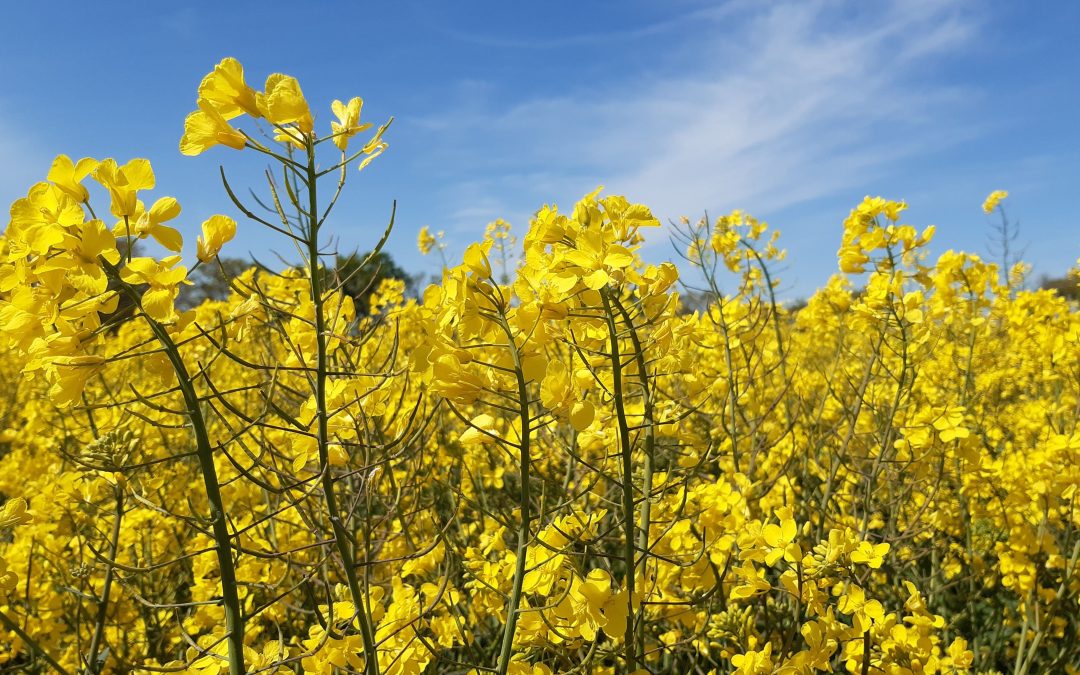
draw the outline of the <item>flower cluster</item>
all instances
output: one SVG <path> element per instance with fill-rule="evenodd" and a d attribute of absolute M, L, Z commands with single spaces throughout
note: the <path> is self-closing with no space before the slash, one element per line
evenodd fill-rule
<path fill-rule="evenodd" d="M 934 230 L 904 224 L 905 202 L 867 197 L 838 228 L 840 270 L 798 310 L 777 300 L 775 266 L 786 257 L 775 230 L 744 211 L 672 226 L 687 265 L 647 262 L 645 238 L 664 235 L 649 207 L 597 189 L 567 209 L 543 205 L 519 235 L 499 220 L 451 261 L 452 244 L 424 227 L 417 246 L 443 256 L 441 275 L 416 298 L 398 281 L 383 283 L 363 308 L 348 292 L 349 272 L 330 264 L 331 213 L 352 164 L 362 168 L 386 148 L 384 124 L 350 154 L 350 140 L 367 130 L 360 98 L 333 102 L 325 137 L 295 78 L 272 73 L 261 92 L 248 86 L 240 63 L 225 58 L 202 82 L 180 145 L 191 156 L 220 146 L 260 153 L 280 167 L 264 188 L 273 219 L 247 206 L 224 184 L 243 224 L 221 214 L 206 219 L 186 259 L 180 205 L 173 197 L 149 198 L 156 181 L 149 162 L 57 158 L 46 178 L 15 203 L 0 247 L 0 616 L 0 670 L 78 672 L 409 674 L 702 673 L 723 674 L 1080 672 L 1080 426 L 1080 310 L 1062 296 L 1001 285 L 997 267 L 963 251 L 930 256 Z M 229 294 L 182 312 L 176 304 L 190 267 L 208 264 L 245 227 L 274 232 L 298 252 L 286 269 L 252 268 L 231 278 Z M 389 227 L 358 260 L 362 272 L 386 243 Z M 108 207 L 91 208 L 94 182 Z M 264 134 L 234 127 L 241 116 Z"/>

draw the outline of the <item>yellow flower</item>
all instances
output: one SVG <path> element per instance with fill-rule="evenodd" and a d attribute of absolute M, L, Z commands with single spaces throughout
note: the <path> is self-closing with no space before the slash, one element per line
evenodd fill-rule
<path fill-rule="evenodd" d="M 734 673 L 737 675 L 765 675 L 773 672 L 773 663 L 771 657 L 773 644 L 770 642 L 765 645 L 764 649 L 759 651 L 751 650 L 741 654 L 736 654 L 731 657 L 731 664 L 736 667 Z"/>
<path fill-rule="evenodd" d="M 425 225 L 421 229 L 418 236 L 417 245 L 420 252 L 424 255 L 428 255 L 438 240 L 430 233 L 429 227 Z"/>
<path fill-rule="evenodd" d="M 198 89 L 199 101 L 208 101 L 224 119 L 229 120 L 245 113 L 259 119 L 262 115 L 258 107 L 256 91 L 245 83 L 243 67 L 235 58 L 225 57 L 210 73 L 205 76 Z"/>
<path fill-rule="evenodd" d="M 807 649 L 796 656 L 796 660 L 804 667 L 810 667 L 816 670 L 830 670 L 828 663 L 832 655 L 836 650 L 838 645 L 835 639 L 828 638 L 828 624 L 824 621 L 814 621 L 805 624 L 801 627 L 801 632 L 807 645 Z"/>
<path fill-rule="evenodd" d="M 851 552 L 850 556 L 852 563 L 865 564 L 874 569 L 880 568 L 883 562 L 883 557 L 890 549 L 890 544 L 886 543 L 876 544 L 864 541 L 859 544 L 857 549 Z"/>
<path fill-rule="evenodd" d="M 530 664 L 524 660 L 523 656 L 519 654 L 515 654 L 508 667 L 508 675 L 552 675 L 552 671 L 550 667 L 542 663 Z"/>
<path fill-rule="evenodd" d="M 482 414 L 475 417 L 469 422 L 469 427 L 459 436 L 459 442 L 463 445 L 483 445 L 497 443 L 499 436 L 496 427 L 496 422 L 495 418 L 488 414 Z"/>
<path fill-rule="evenodd" d="M 64 253 L 51 256 L 37 267 L 38 278 L 47 276 L 51 272 L 63 272 L 64 282 L 78 290 L 91 296 L 103 293 L 107 290 L 108 281 L 99 261 L 100 256 L 114 265 L 120 260 L 114 236 L 100 220 L 92 220 L 84 223 L 79 227 L 78 236 L 70 236 L 67 241 L 72 244 L 69 250 Z"/>
<path fill-rule="evenodd" d="M 47 176 L 48 180 L 52 182 L 60 189 L 78 202 L 83 203 L 88 201 L 89 195 L 86 189 L 81 183 L 98 165 L 97 159 L 89 158 L 82 158 L 77 163 L 73 163 L 69 156 L 63 154 L 56 157 Z"/>
<path fill-rule="evenodd" d="M 484 244 L 474 243 L 469 245 L 464 254 L 464 265 L 470 271 L 479 279 L 487 279 L 491 277 L 492 272 L 488 255 L 491 244 L 490 240 Z"/>
<path fill-rule="evenodd" d="M 14 289 L 11 293 L 0 299 L 0 329 L 5 335 L 8 344 L 24 349 L 41 336 L 43 331 L 43 323 L 50 323 L 56 317 L 56 310 L 48 289 L 40 286 L 35 288 L 28 285 L 24 285 Z"/>
<path fill-rule="evenodd" d="M 592 403 L 585 401 L 576 401 L 571 407 L 569 418 L 571 424 L 575 430 L 580 433 L 588 429 L 591 425 L 595 417 L 595 409 Z"/>
<path fill-rule="evenodd" d="M 996 208 L 1003 199 L 1007 198 L 1009 193 L 1003 190 L 995 190 L 988 195 L 982 206 L 984 213 L 989 214 Z"/>
<path fill-rule="evenodd" d="M 859 585 L 849 584 L 839 601 L 837 608 L 842 613 L 855 616 L 865 622 L 880 622 L 884 617 L 884 609 L 880 602 L 873 599 L 867 600 L 865 592 Z"/>
<path fill-rule="evenodd" d="M 786 508 L 777 511 L 783 511 L 778 514 L 781 518 L 780 524 L 771 523 L 766 525 L 762 528 L 762 536 L 769 549 L 765 556 L 765 563 L 770 566 L 774 566 L 780 559 L 785 559 L 789 562 L 796 562 L 801 558 L 802 554 L 801 548 L 794 541 L 798 533 L 798 529 L 794 519 L 790 517 L 791 509 Z"/>
<path fill-rule="evenodd" d="M 841 248 L 838 255 L 840 268 L 844 273 L 851 274 L 862 274 L 865 270 L 865 266 L 871 259 L 864 253 L 860 247 L 853 245 L 849 245 Z"/>
<path fill-rule="evenodd" d="M 149 211 L 145 210 L 144 204 L 139 200 L 136 205 L 136 211 L 128 221 L 121 220 L 113 227 L 113 234 L 117 237 L 134 236 L 138 239 L 144 239 L 149 236 L 170 251 L 179 252 L 183 245 L 183 238 L 179 230 L 162 224 L 177 217 L 181 211 L 181 207 L 174 197 L 164 197 L 155 201 Z"/>
<path fill-rule="evenodd" d="M 235 235 L 237 224 L 232 218 L 222 215 L 214 215 L 202 224 L 202 234 L 197 241 L 197 257 L 202 262 L 208 262 L 216 256 L 224 244 L 232 239 Z"/>
<path fill-rule="evenodd" d="M 479 376 L 464 368 L 462 363 L 452 354 L 442 354 L 435 359 L 431 365 L 432 371 L 432 390 L 456 403 L 465 404 L 471 404 L 480 394 L 484 387 L 484 382 Z"/>
<path fill-rule="evenodd" d="M 199 110 L 190 113 L 185 120 L 185 130 L 180 142 L 180 150 L 182 154 L 191 156 L 198 155 L 210 148 L 220 144 L 235 149 L 243 149 L 247 141 L 247 136 L 232 127 L 228 122 L 209 102 L 201 100 L 198 103 Z"/>
<path fill-rule="evenodd" d="M 5 559 L 0 556 L 0 602 L 6 602 L 8 594 L 16 589 L 18 582 L 18 577 L 16 573 L 8 569 L 8 565 Z"/>
<path fill-rule="evenodd" d="M 772 586 L 763 577 L 763 572 L 757 569 L 750 561 L 740 566 L 733 568 L 734 575 L 741 582 L 734 586 L 729 595 L 731 600 L 745 599 L 769 590 Z"/>
<path fill-rule="evenodd" d="M 181 261 L 181 256 L 170 256 L 159 261 L 146 257 L 132 259 L 121 271 L 121 279 L 130 284 L 148 284 L 149 288 L 143 294 L 141 303 L 143 311 L 151 318 L 160 323 L 175 323 L 179 318 L 175 310 L 174 303 L 179 291 L 179 285 L 186 280 L 187 268 L 176 265 Z"/>
<path fill-rule="evenodd" d="M 114 159 L 110 158 L 101 162 L 93 171 L 92 176 L 109 191 L 111 198 L 110 213 L 119 218 L 136 216 L 138 209 L 137 191 L 153 189 L 155 185 L 155 177 L 149 161 L 141 158 L 133 159 L 122 166 L 118 165 Z"/>
<path fill-rule="evenodd" d="M 963 669 L 970 668 L 973 663 L 974 658 L 974 654 L 972 650 L 968 649 L 968 643 L 966 639 L 959 637 L 954 639 L 947 649 L 948 656 L 951 661 L 953 668 L 958 670 Z"/>
<path fill-rule="evenodd" d="M 367 156 L 357 164 L 358 171 L 365 169 L 370 163 L 384 152 L 388 146 L 387 142 L 379 141 L 369 141 L 361 151 Z"/>
<path fill-rule="evenodd" d="M 0 509 L 0 528 L 9 528 L 28 523 L 32 521 L 32 517 L 27 510 L 28 506 L 26 500 L 20 497 L 8 499 Z"/>
<path fill-rule="evenodd" d="M 612 580 L 609 574 L 601 569 L 594 569 L 589 572 L 586 578 L 572 588 L 571 595 L 578 614 L 577 618 L 583 622 L 578 626 L 582 636 L 589 640 L 595 639 L 597 629 L 603 629 L 608 636 L 618 638 L 625 634 L 628 617 L 628 594 L 626 590 L 611 592 Z"/>
<path fill-rule="evenodd" d="M 943 411 L 941 415 L 933 421 L 933 427 L 939 432 L 939 436 L 942 442 L 949 442 L 958 439 L 962 439 L 966 438 L 970 435 L 970 431 L 963 425 L 964 421 L 964 408 L 958 407 L 950 407 Z"/>
<path fill-rule="evenodd" d="M 105 362 L 102 356 L 85 354 L 87 355 L 65 355 L 48 357 L 47 379 L 51 384 L 49 391 L 50 398 L 54 404 L 61 408 L 68 407 L 79 402 L 87 382 L 91 377 L 100 372 Z"/>
<path fill-rule="evenodd" d="M 279 73 L 275 73 L 269 76 L 266 82 L 266 89 L 263 101 L 262 111 L 267 120 L 278 126 L 293 124 L 305 135 L 311 134 L 313 129 L 313 121 L 308 104 L 296 79 Z"/>
<path fill-rule="evenodd" d="M 354 97 L 345 105 L 339 100 L 334 100 L 331 105 L 332 111 L 339 120 L 331 122 L 334 143 L 341 151 L 345 151 L 351 137 L 373 126 L 371 123 L 359 123 L 363 100 L 359 97 Z"/>

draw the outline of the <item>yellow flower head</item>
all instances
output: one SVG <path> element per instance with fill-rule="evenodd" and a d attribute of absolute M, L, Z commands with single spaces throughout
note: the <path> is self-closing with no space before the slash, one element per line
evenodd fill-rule
<path fill-rule="evenodd" d="M 12 498 L 5 502 L 0 509 L 0 528 L 8 528 L 31 522 L 32 517 L 27 511 L 27 502 L 22 498 Z"/>
<path fill-rule="evenodd" d="M 263 116 L 258 108 L 257 93 L 245 83 L 243 67 L 235 58 L 225 57 L 202 81 L 198 90 L 199 101 L 208 102 L 226 120 L 232 119 L 246 113 L 255 118 Z"/>
<path fill-rule="evenodd" d="M 141 302 L 143 311 L 152 319 L 161 323 L 175 323 L 179 318 L 174 305 L 179 292 L 179 285 L 186 280 L 187 268 L 176 265 L 181 261 L 181 256 L 170 256 L 159 261 L 146 257 L 132 259 L 121 271 L 121 279 L 130 284 L 145 284 L 149 286 L 143 295 Z"/>
<path fill-rule="evenodd" d="M 436 237 L 431 234 L 428 226 L 423 226 L 420 231 L 418 236 L 417 245 L 420 252 L 424 255 L 428 255 L 437 242 Z"/>
<path fill-rule="evenodd" d="M 232 239 L 235 235 L 237 224 L 232 218 L 219 214 L 211 217 L 202 224 L 202 234 L 197 241 L 197 254 L 199 261 L 208 262 L 216 256 L 224 244 Z"/>
<path fill-rule="evenodd" d="M 118 165 L 114 159 L 110 158 L 101 162 L 92 172 L 93 177 L 110 192 L 111 200 L 111 213 L 118 218 L 136 216 L 138 209 L 137 191 L 153 189 L 155 185 L 155 177 L 149 161 L 141 158 L 133 159 L 122 166 Z"/>
<path fill-rule="evenodd" d="M 277 126 L 293 124 L 305 135 L 310 134 L 313 130 L 313 121 L 309 107 L 298 82 L 295 78 L 278 73 L 269 76 L 266 82 L 266 90 L 262 103 L 261 110 L 268 121 Z"/>
<path fill-rule="evenodd" d="M 1004 199 L 1008 197 L 1008 192 L 1003 190 L 995 190 L 989 194 L 982 206 L 984 213 L 989 214 L 998 207 L 999 203 Z"/>
<path fill-rule="evenodd" d="M 86 189 L 80 182 L 98 166 L 98 162 L 92 158 L 83 158 L 74 163 L 68 155 L 59 155 L 55 159 L 46 178 L 53 183 L 60 189 L 78 202 L 83 203 L 88 201 L 89 195 Z"/>
<path fill-rule="evenodd" d="M 208 101 L 200 99 L 198 105 L 200 109 L 189 114 L 185 120 L 185 130 L 180 142 L 180 150 L 182 154 L 192 156 L 200 154 L 208 149 L 217 145 L 224 145 L 238 150 L 244 148 L 248 138 L 229 124 L 225 117 Z"/>
<path fill-rule="evenodd" d="M 338 121 L 332 121 L 331 126 L 334 144 L 343 152 L 347 149 L 349 139 L 353 136 L 372 127 L 372 123 L 359 123 L 360 116 L 363 103 L 363 99 L 359 97 L 354 97 L 346 105 L 339 100 L 334 100 L 331 105 L 332 110 Z"/>
<path fill-rule="evenodd" d="M 181 207 L 174 197 L 162 197 L 154 202 L 150 209 L 146 210 L 142 201 L 137 201 L 135 213 L 128 219 L 119 221 L 113 229 L 113 233 L 116 237 L 133 236 L 139 239 L 144 239 L 149 236 L 171 252 L 179 252 L 183 245 L 183 237 L 177 229 L 162 224 L 175 218 L 181 213 Z"/>

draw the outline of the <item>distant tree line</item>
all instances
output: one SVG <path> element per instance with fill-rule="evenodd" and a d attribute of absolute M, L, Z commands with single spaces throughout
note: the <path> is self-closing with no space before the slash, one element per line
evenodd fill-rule
<path fill-rule="evenodd" d="M 383 280 L 396 279 L 404 282 L 408 293 L 414 292 L 418 279 L 404 270 L 386 252 L 379 252 L 364 264 L 370 253 L 356 253 L 346 256 L 338 256 L 335 269 L 327 271 L 327 286 L 334 287 L 341 279 L 343 292 L 353 299 L 357 312 L 362 315 L 370 312 L 370 299 Z M 197 267 L 188 278 L 192 285 L 184 287 L 178 300 L 178 306 L 185 309 L 197 306 L 206 300 L 224 300 L 231 292 L 230 281 L 250 267 L 252 263 L 244 259 L 220 257 L 217 262 Z"/>
<path fill-rule="evenodd" d="M 1080 280 L 1077 276 L 1067 275 L 1060 277 L 1051 277 L 1044 275 L 1040 278 L 1039 286 L 1041 289 L 1054 291 L 1066 298 L 1075 301 L 1080 302 Z"/>

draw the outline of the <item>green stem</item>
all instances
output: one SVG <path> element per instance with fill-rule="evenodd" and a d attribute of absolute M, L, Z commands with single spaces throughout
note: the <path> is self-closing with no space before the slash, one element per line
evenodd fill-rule
<path fill-rule="evenodd" d="M 309 139 L 307 172 L 308 210 L 307 254 L 316 338 L 317 360 L 314 382 L 317 423 L 317 442 L 325 503 L 334 533 L 335 544 L 341 558 L 354 607 L 359 621 L 365 653 L 365 670 L 370 675 L 378 675 L 379 667 L 376 646 L 366 594 L 362 593 L 356 570 L 352 538 L 341 518 L 336 499 L 334 481 L 329 465 L 328 411 L 326 401 L 326 388 L 328 376 L 328 358 L 326 320 L 323 302 L 323 278 L 319 266 L 319 250 L 318 235 L 320 226 L 317 189 L 318 173 L 316 169 L 314 147 Z"/>
<path fill-rule="evenodd" d="M 244 630 L 229 531 L 214 458 L 214 451 L 200 405 L 200 400 L 177 345 L 164 326 L 142 311 L 143 317 L 163 349 L 172 366 L 187 409 L 186 414 L 191 423 L 196 442 L 196 452 L 204 482 L 204 490 L 209 504 L 215 548 L 220 569 L 222 598 L 228 636 L 229 675 L 244 675 Z M 102 266 L 141 310 L 141 297 L 136 289 L 120 279 L 118 267 L 101 258 Z"/>
<path fill-rule="evenodd" d="M 1048 624 L 1053 617 L 1052 608 L 1060 602 L 1068 588 L 1080 554 L 1080 539 L 1074 546 L 1068 564 L 1053 600 L 1053 603 L 1047 617 Z M 1021 647 L 1018 651 L 1017 658 L 1019 664 L 1022 653 L 1024 657 L 1017 675 L 1027 675 L 1038 653 L 1038 648 L 1046 634 L 1047 629 L 1043 626 L 1036 633 L 1026 654 L 1023 654 L 1024 650 L 1021 641 Z M 1025 634 L 1026 630 L 1026 619 L 1025 621 Z"/>
<path fill-rule="evenodd" d="M 530 439 L 531 433 L 529 399 L 526 380 L 524 376 L 520 354 L 512 332 L 504 316 L 501 316 L 501 325 L 506 335 L 512 358 L 518 387 L 519 415 L 521 431 L 520 435 L 519 454 L 520 489 L 519 500 L 520 517 L 517 538 L 516 561 L 511 593 L 508 602 L 506 618 L 497 667 L 497 674 L 506 675 L 512 654 L 513 639 L 515 634 L 526 566 L 528 544 L 531 538 L 531 501 L 530 480 L 531 457 Z"/>
<path fill-rule="evenodd" d="M 98 650 L 102 639 L 107 616 L 108 606 L 115 569 L 110 563 L 107 567 L 94 630 L 89 651 L 88 672 L 95 674 L 100 673 L 104 664 L 104 659 L 99 659 Z M 115 489 L 116 495 L 116 503 L 110 544 L 111 550 L 111 556 L 115 559 L 117 555 L 121 525 L 123 516 L 123 491 L 118 485 Z"/>
<path fill-rule="evenodd" d="M 863 642 L 863 660 L 861 670 L 861 675 L 868 675 L 871 667 L 871 635 L 870 630 L 864 631 Z"/>
<path fill-rule="evenodd" d="M 633 485 L 633 447 L 630 435 L 623 393 L 622 366 L 617 328 L 608 289 L 602 291 L 609 336 L 610 356 L 612 367 L 613 393 L 619 432 L 622 466 L 622 504 L 624 527 L 624 542 L 625 580 L 627 595 L 627 621 L 625 633 L 625 655 L 627 672 L 633 672 L 637 666 L 635 630 L 634 598 L 635 594 L 636 538 Z"/>
<path fill-rule="evenodd" d="M 611 298 L 622 316 L 634 349 L 633 355 L 637 365 L 644 406 L 643 415 L 645 462 L 642 488 L 643 496 L 639 511 L 637 527 L 638 547 L 641 553 L 641 557 L 635 568 L 635 573 L 639 572 L 644 579 L 650 548 L 651 500 L 655 455 L 654 405 L 643 346 L 629 313 L 617 298 Z M 638 620 L 636 630 L 637 648 L 640 653 L 644 653 L 645 643 L 645 620 Z"/>

